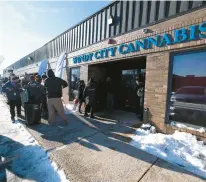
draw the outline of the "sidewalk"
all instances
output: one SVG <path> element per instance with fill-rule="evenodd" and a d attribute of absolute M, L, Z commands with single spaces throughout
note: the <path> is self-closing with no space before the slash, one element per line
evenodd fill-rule
<path fill-rule="evenodd" d="M 99 119 L 90 119 L 74 114 L 68 115 L 69 125 L 67 126 L 63 126 L 59 123 L 55 126 L 48 125 L 46 121 L 42 120 L 42 124 L 26 128 L 29 129 L 28 130 L 49 155 L 51 159 L 57 163 L 58 167 L 63 169 L 67 178 L 71 182 L 124 182 L 128 181 L 143 182 L 174 182 L 178 181 L 185 182 L 203 182 L 204 180 L 188 172 L 183 170 L 179 167 L 175 166 L 156 157 L 140 150 L 128 144 L 130 140 L 130 135 L 135 129 L 127 124 L 123 124 L 109 121 L 103 121 Z"/>

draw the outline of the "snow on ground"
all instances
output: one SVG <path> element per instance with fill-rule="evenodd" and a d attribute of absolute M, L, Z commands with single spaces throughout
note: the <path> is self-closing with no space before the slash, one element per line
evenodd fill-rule
<path fill-rule="evenodd" d="M 74 104 L 65 104 L 67 105 L 63 104 L 64 106 L 65 114 L 71 114 L 78 111 L 78 107 L 76 106 L 75 108 Z"/>
<path fill-rule="evenodd" d="M 136 135 L 132 138 L 131 145 L 154 155 L 169 162 L 177 165 L 189 171 L 205 178 L 206 178 L 206 145 L 204 145 L 202 141 L 197 141 L 196 137 L 188 133 L 180 132 L 176 131 L 173 135 L 167 135 L 159 133 L 154 134 L 154 131 L 152 134 L 151 131 L 152 131 L 151 126 L 147 124 L 136 130 Z"/>
<path fill-rule="evenodd" d="M 10 120 L 10 116 L 8 112 L 8 108 L 2 100 L 2 96 L 0 96 L 0 106 L 1 110 L 0 125 L 0 156 L 1 161 L 6 161 L 11 158 L 15 156 L 15 159 L 7 165 L 5 165 L 5 169 L 1 170 L 0 168 L 0 182 L 2 175 L 5 175 L 5 171 L 7 171 L 6 174 L 12 173 L 16 176 L 21 178 L 23 182 L 28 180 L 30 181 L 47 182 L 65 182 L 69 180 L 67 180 L 63 171 L 58 169 L 56 164 L 50 161 L 47 154 L 40 146 L 37 142 L 30 134 L 21 123 L 17 121 L 14 125 Z M 6 177 L 9 178 L 9 176 Z M 11 179 L 6 179 L 9 180 Z"/>
<path fill-rule="evenodd" d="M 204 128 L 203 127 L 199 129 L 193 128 L 194 127 L 189 127 L 184 124 L 180 123 L 177 123 L 173 121 L 172 123 L 171 121 L 171 125 L 174 126 L 176 126 L 178 128 L 183 128 L 191 130 L 201 132 L 199 133 L 203 133 L 206 132 Z"/>

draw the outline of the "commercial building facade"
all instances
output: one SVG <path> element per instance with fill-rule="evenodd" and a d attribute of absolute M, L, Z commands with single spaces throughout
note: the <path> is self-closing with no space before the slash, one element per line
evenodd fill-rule
<path fill-rule="evenodd" d="M 48 59 L 50 68 L 55 69 L 56 62 L 59 56 L 62 52 L 66 52 L 66 65 L 63 72 L 63 78 L 69 81 L 69 89 L 64 90 L 64 97 L 65 103 L 73 99 L 77 92 L 77 86 L 76 82 L 81 79 L 87 82 L 91 76 L 98 82 L 108 76 L 112 78 L 116 88 L 116 109 L 120 109 L 133 112 L 137 109 L 136 104 L 135 77 L 141 73 L 145 73 L 145 84 L 144 107 L 148 109 L 149 120 L 154 123 L 159 130 L 166 133 L 172 133 L 177 128 L 171 125 L 172 121 L 183 123 L 197 128 L 202 127 L 206 127 L 206 51 L 205 47 L 206 43 L 206 9 L 204 1 L 134 1 L 115 1 L 98 12 L 54 39 L 39 49 L 28 55 L 12 65 L 9 68 L 13 67 L 16 74 L 22 75 L 26 72 L 31 73 L 37 71 L 38 66 L 38 62 L 44 59 Z M 191 133 L 203 138 L 206 137 L 206 132 L 201 132 L 186 128 L 181 130 Z"/>

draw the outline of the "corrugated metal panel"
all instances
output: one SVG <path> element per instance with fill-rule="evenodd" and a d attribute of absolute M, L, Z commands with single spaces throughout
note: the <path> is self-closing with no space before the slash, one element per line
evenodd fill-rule
<path fill-rule="evenodd" d="M 136 1 L 135 4 L 135 8 L 134 21 L 134 28 L 138 28 L 140 24 L 140 4 L 141 2 L 140 1 Z"/>
<path fill-rule="evenodd" d="M 105 21 L 106 25 L 105 24 L 106 27 L 106 39 L 109 38 L 110 34 L 110 25 L 108 24 L 108 20 L 110 16 L 110 7 L 105 10 L 106 12 L 106 23 Z"/>
<path fill-rule="evenodd" d="M 177 1 L 171 1 L 170 4 L 169 12 L 168 16 L 171 16 L 176 14 L 177 6 Z"/>
<path fill-rule="evenodd" d="M 128 27 L 127 31 L 129 31 L 133 29 L 133 23 L 134 23 L 133 19 L 134 15 L 133 16 L 134 10 L 133 10 L 135 2 L 136 1 L 129 1 L 129 3 L 128 7 L 129 5 L 128 9 L 129 13 L 128 11 L 128 21 L 129 19 L 128 23 L 127 27 Z"/>
<path fill-rule="evenodd" d="M 68 33 L 68 47 L 69 53 L 71 51 L 72 41 L 72 32 L 71 29 Z"/>
<path fill-rule="evenodd" d="M 80 27 L 80 47 L 84 46 L 83 45 L 83 40 L 82 42 L 83 38 L 83 24 L 81 24 Z"/>
<path fill-rule="evenodd" d="M 151 4 L 151 9 L 150 14 L 149 23 L 151 23 L 155 21 L 156 19 L 156 10 L 157 12 L 156 7 L 156 1 L 152 1 Z"/>
<path fill-rule="evenodd" d="M 94 38 L 93 42 L 96 43 L 97 41 L 97 29 L 98 25 L 96 24 L 98 24 L 97 20 L 97 16 L 98 15 L 94 16 L 94 26 L 93 24 L 94 28 Z"/>
<path fill-rule="evenodd" d="M 87 28 L 86 41 L 86 45 L 89 45 L 90 41 L 90 21 L 89 20 L 85 23 L 87 23 Z"/>
<path fill-rule="evenodd" d="M 74 39 L 75 41 L 74 33 L 74 29 L 72 29 L 72 49 L 71 49 L 73 52 L 74 48 L 74 41 L 75 43 Z"/>
<path fill-rule="evenodd" d="M 127 20 L 128 8 L 128 3 L 130 2 L 126 1 L 123 1 L 121 2 L 123 7 L 122 18 L 121 33 L 124 33 L 127 29 L 127 24 L 128 18 Z"/>
<path fill-rule="evenodd" d="M 189 6 L 189 1 L 181 1 L 180 10 L 180 12 L 183 12 L 188 10 Z"/>
<path fill-rule="evenodd" d="M 115 10 L 115 6 L 114 4 L 111 8 L 111 15 L 114 17 L 116 17 Z M 115 34 L 115 24 L 113 25 L 111 25 L 111 35 L 109 36 L 114 36 Z"/>
<path fill-rule="evenodd" d="M 166 2 L 164 1 L 160 1 L 159 10 L 158 16 L 158 20 L 160 20 L 166 17 L 165 16 Z"/>
<path fill-rule="evenodd" d="M 84 22 L 84 26 L 83 37 L 82 42 L 83 40 L 83 46 L 87 45 L 86 44 L 86 38 L 87 26 L 86 22 Z"/>
<path fill-rule="evenodd" d="M 71 50 L 71 42 L 72 38 L 71 33 L 71 29 L 68 33 L 68 49 L 69 53 Z"/>
<path fill-rule="evenodd" d="M 80 48 L 80 26 L 76 27 L 78 28 L 77 41 L 77 48 Z"/>
<path fill-rule="evenodd" d="M 94 22 L 94 18 L 93 16 L 90 20 L 90 25 L 91 29 L 90 34 L 90 44 L 93 44 L 94 28 L 94 24 L 93 20 Z"/>
<path fill-rule="evenodd" d="M 101 39 L 101 31 L 102 27 L 101 22 L 102 24 L 102 18 L 101 14 L 102 13 L 98 14 L 98 21 L 97 19 L 98 23 L 98 27 L 97 36 L 97 41 L 99 42 Z"/>
<path fill-rule="evenodd" d="M 77 37 L 78 39 L 77 34 L 77 27 L 75 27 L 75 31 L 74 36 L 75 39 L 74 44 L 74 49 L 77 49 Z"/>
<path fill-rule="evenodd" d="M 195 8 L 202 5 L 203 3 L 203 1 L 192 1 L 192 8 Z"/>
<path fill-rule="evenodd" d="M 143 11 L 141 25 L 143 26 L 147 24 L 147 20 L 148 8 L 148 1 L 143 1 Z"/>
<path fill-rule="evenodd" d="M 68 32 L 66 32 L 65 37 L 65 51 L 68 51 Z"/>
<path fill-rule="evenodd" d="M 119 2 L 117 3 L 116 4 L 117 13 L 115 22 L 116 24 L 116 34 L 114 35 L 119 35 L 121 31 L 120 27 L 121 29 L 120 25 L 121 21 L 121 3 Z"/>
<path fill-rule="evenodd" d="M 103 11 L 102 14 L 102 28 L 101 32 L 102 30 L 101 35 L 101 40 L 104 40 L 106 36 L 105 37 L 106 29 L 106 23 L 105 25 L 106 19 L 106 13 L 105 12 L 107 11 Z"/>

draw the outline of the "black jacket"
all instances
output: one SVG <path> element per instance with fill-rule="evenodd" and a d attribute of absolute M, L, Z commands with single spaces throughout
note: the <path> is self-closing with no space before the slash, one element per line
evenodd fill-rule
<path fill-rule="evenodd" d="M 47 91 L 48 98 L 61 98 L 62 96 L 62 89 L 67 87 L 68 86 L 67 82 L 60 78 L 56 77 L 50 77 L 45 80 L 45 84 L 44 85 Z"/>
<path fill-rule="evenodd" d="M 110 82 L 106 82 L 105 85 L 106 94 L 107 93 L 114 94 L 114 86 L 111 81 Z"/>
<path fill-rule="evenodd" d="M 97 88 L 97 84 L 94 82 L 91 83 L 90 82 L 86 88 L 85 88 L 84 92 L 84 96 L 86 104 L 92 105 L 96 104 L 96 98 Z"/>
<path fill-rule="evenodd" d="M 43 89 L 44 89 L 41 84 L 35 81 L 31 82 L 29 82 L 28 85 L 25 85 L 25 88 L 28 92 L 28 98 L 29 96 L 28 101 L 30 103 L 37 104 L 41 102 L 41 100 L 43 93 Z"/>
<path fill-rule="evenodd" d="M 84 93 L 85 85 L 81 85 L 83 84 L 79 85 L 78 90 L 78 98 L 80 102 L 84 102 Z"/>

